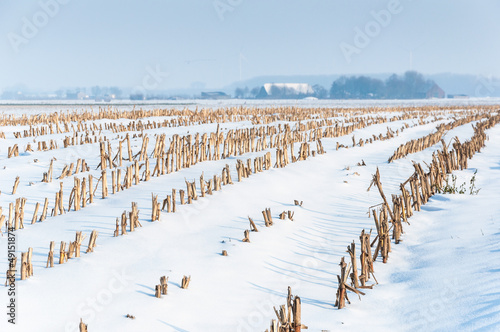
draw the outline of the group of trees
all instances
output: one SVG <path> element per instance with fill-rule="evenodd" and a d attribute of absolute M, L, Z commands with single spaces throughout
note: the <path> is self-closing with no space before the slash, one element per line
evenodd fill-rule
<path fill-rule="evenodd" d="M 317 84 L 312 87 L 314 92 L 311 96 L 320 99 L 325 99 L 329 98 L 334 99 L 412 99 L 425 98 L 426 91 L 436 83 L 431 80 L 426 80 L 423 75 L 415 71 L 408 71 L 401 75 L 394 74 L 385 80 L 378 79 L 365 76 L 342 76 L 333 82 L 329 91 L 322 86 Z M 257 98 L 261 87 L 255 87 L 251 90 L 247 87 L 243 88 L 236 88 L 234 98 Z"/>
<path fill-rule="evenodd" d="M 349 77 L 345 76 L 342 76 L 334 81 L 330 90 L 330 98 L 337 99 L 380 99 L 385 93 L 384 84 L 381 80 L 363 76 L 358 77 L 354 76 Z"/>
<path fill-rule="evenodd" d="M 366 76 L 351 76 L 349 77 L 343 76 L 333 82 L 330 91 L 330 98 L 339 99 L 412 99 L 425 98 L 427 90 L 433 86 L 435 82 L 431 80 L 425 80 L 422 74 L 414 71 L 407 71 L 401 76 L 394 74 L 384 81 Z"/>

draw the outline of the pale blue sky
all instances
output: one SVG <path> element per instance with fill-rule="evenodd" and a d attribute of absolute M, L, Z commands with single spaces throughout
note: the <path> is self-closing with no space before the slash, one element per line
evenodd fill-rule
<path fill-rule="evenodd" d="M 426 74 L 449 72 L 500 76 L 500 1 L 475 1 L 455 0 L 433 1 L 402 0 L 398 1 L 296 0 L 185 0 L 181 1 L 155 0 L 22 0 L 0 0 L 0 89 L 20 83 L 35 89 L 56 89 L 60 87 L 101 85 L 127 87 L 141 85 L 149 70 L 157 68 L 169 75 L 160 79 L 156 87 L 160 89 L 189 87 L 193 82 L 204 82 L 209 87 L 221 87 L 238 80 L 240 76 L 239 64 L 242 53 L 242 78 L 247 79 L 258 75 L 327 74 L 344 74 L 402 72 L 410 68 L 410 51 L 412 51 L 412 68 Z M 368 40 L 358 40 L 357 52 L 351 54 L 349 63 L 339 46 L 348 44 L 355 47 L 356 28 L 363 30 L 372 28 Z M 371 11 L 378 12 L 396 8 L 388 21 L 377 23 Z M 36 32 L 26 30 L 26 22 L 40 26 Z M 58 3 L 60 8 L 50 7 L 44 10 L 41 4 Z"/>

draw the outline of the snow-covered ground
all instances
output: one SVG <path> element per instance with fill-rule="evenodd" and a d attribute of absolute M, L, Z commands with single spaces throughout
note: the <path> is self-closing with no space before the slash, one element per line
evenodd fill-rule
<path fill-rule="evenodd" d="M 500 330 L 500 290 L 498 258 L 500 254 L 500 224 L 497 217 L 500 180 L 500 126 L 490 129 L 486 147 L 469 162 L 469 170 L 457 172 L 458 182 L 468 181 L 477 169 L 478 195 L 437 195 L 412 217 L 401 244 L 393 245 L 389 263 L 375 262 L 375 275 L 379 283 L 360 300 L 350 293 L 351 304 L 341 311 L 334 308 L 340 257 L 348 256 L 346 246 L 354 240 L 358 243 L 361 230 L 374 228 L 373 220 L 368 217 L 368 208 L 381 202 L 377 190 L 367 191 L 372 175 L 379 168 L 386 195 L 397 192 L 399 184 L 414 172 L 411 161 L 429 161 L 436 146 L 388 164 L 387 159 L 399 145 L 433 132 L 440 121 L 406 129 L 397 137 L 359 147 L 336 150 L 336 143 L 352 145 L 351 135 L 322 140 L 326 154 L 253 175 L 239 183 L 232 174 L 234 184 L 189 205 L 178 205 L 176 214 L 162 212 L 160 221 L 150 222 L 152 192 L 162 200 L 174 189 L 185 188 L 184 179 L 197 179 L 203 171 L 206 179 L 218 173 L 228 163 L 233 173 L 237 158 L 245 160 L 264 154 L 259 152 L 222 160 L 204 162 L 178 172 L 158 177 L 94 203 L 79 211 L 74 211 L 30 225 L 34 203 L 48 196 L 52 201 L 60 182 L 41 183 L 42 173 L 47 171 L 50 158 L 55 155 L 54 174 L 58 177 L 64 165 L 85 157 L 93 173 L 98 163 L 98 143 L 44 152 L 34 152 L 6 159 L 6 146 L 13 145 L 12 140 L 1 140 L 0 201 L 4 214 L 15 197 L 28 198 L 25 229 L 16 231 L 17 255 L 33 247 L 34 276 L 27 280 L 17 280 L 17 319 L 15 327 L 8 323 L 6 314 L 0 321 L 0 331 L 76 331 L 81 317 L 91 331 L 265 331 L 274 316 L 273 306 L 285 304 L 288 286 L 302 299 L 302 321 L 311 331 L 466 330 Z M 93 229 L 100 231 L 95 251 L 45 269 L 50 241 L 55 241 L 57 258 L 60 241 L 74 240 L 75 231 L 83 231 L 87 237 Z M 114 239 L 115 219 L 125 210 L 130 211 L 131 202 L 138 202 L 142 228 Z M 400 128 L 408 120 L 370 126 L 353 132 L 357 140 Z M 216 124 L 151 130 L 150 135 L 164 132 L 168 135 L 215 131 Z M 444 138 L 447 143 L 457 135 L 462 142 L 474 134 L 470 124 L 452 129 Z M 7 239 L 5 233 L 0 239 L 0 279 L 5 280 L 7 267 Z M 154 288 L 162 275 L 169 276 L 168 294 L 159 299 L 154 296 Z M 256 222 L 259 232 L 250 233 L 250 243 L 242 242 L 244 230 L 248 229 L 248 215 Z M 261 211 L 270 207 L 275 226 L 265 227 Z M 290 210 L 294 212 L 293 220 L 279 220 L 278 213 Z M 15 196 L 10 195 L 14 179 L 19 174 L 21 183 Z M 189 289 L 180 289 L 183 275 L 192 276 Z M 8 299 L 6 288 L 0 292 L 0 300 L 5 312 Z M 221 127 L 230 129 L 250 125 L 246 123 L 225 123 Z M 63 181 L 66 194 L 74 181 L 71 177 Z M 133 143 L 134 154 L 141 147 L 139 138 Z M 303 201 L 303 206 L 294 206 L 293 200 Z M 19 139 L 23 146 L 31 139 Z M 367 166 L 356 166 L 363 159 Z M 222 250 L 229 252 L 227 257 L 221 255 Z"/>

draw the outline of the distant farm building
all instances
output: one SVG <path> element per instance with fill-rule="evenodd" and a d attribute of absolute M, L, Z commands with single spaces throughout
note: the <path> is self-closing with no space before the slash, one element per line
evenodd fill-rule
<path fill-rule="evenodd" d="M 297 99 L 311 96 L 315 93 L 312 88 L 309 84 L 301 83 L 265 83 L 261 88 L 256 98 L 261 99 Z"/>
<path fill-rule="evenodd" d="M 230 97 L 229 95 L 223 92 L 217 91 L 215 92 L 202 92 L 201 94 L 201 98 L 204 99 L 229 99 Z"/>

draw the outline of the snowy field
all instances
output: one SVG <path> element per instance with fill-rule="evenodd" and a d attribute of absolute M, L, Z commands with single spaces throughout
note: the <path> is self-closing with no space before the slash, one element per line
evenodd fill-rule
<path fill-rule="evenodd" d="M 349 258 L 346 248 L 353 240 L 358 248 L 361 230 L 372 231 L 372 242 L 377 231 L 369 209 L 383 202 L 375 187 L 367 190 L 378 167 L 385 196 L 390 198 L 414 172 L 413 161 L 430 164 L 434 152 L 443 148 L 440 142 L 391 163 L 387 160 L 400 145 L 438 131 L 437 127 L 479 112 L 486 118 L 473 120 L 445 131 L 442 138 L 448 145 L 456 137 L 463 143 L 474 135 L 473 126 L 499 111 L 499 100 L 481 99 L 456 101 L 395 101 L 373 102 L 277 101 L 257 102 L 223 101 L 169 105 L 115 105 L 108 109 L 100 105 L 13 105 L 1 105 L 0 148 L 0 205 L 4 218 L 0 240 L 0 280 L 6 280 L 9 267 L 9 245 L 14 244 L 17 266 L 13 296 L 6 286 L 0 293 L 3 310 L 0 331 L 78 331 L 81 318 L 91 331 L 265 331 L 276 316 L 273 308 L 286 304 L 288 286 L 302 301 L 301 320 L 312 331 L 500 331 L 500 205 L 500 124 L 486 130 L 486 146 L 469 161 L 467 170 L 455 171 L 457 187 L 466 181 L 466 194 L 436 194 L 409 219 L 399 244 L 392 243 L 392 251 L 385 265 L 379 257 L 374 263 L 373 289 L 363 289 L 364 297 L 347 291 L 351 303 L 341 310 L 335 307 L 341 257 Z M 125 117 L 63 121 L 64 114 L 98 114 L 99 107 L 106 110 L 134 110 L 177 109 L 170 113 L 130 119 Z M 94 198 L 76 210 L 69 198 L 76 180 L 93 178 Z M 116 236 L 116 221 L 124 211 L 130 212 L 132 202 L 137 202 L 141 227 L 122 235 L 122 227 Z M 24 124 L 21 117 L 49 115 L 59 111 L 59 129 L 53 121 L 51 133 L 22 136 L 34 129 L 50 128 L 48 123 Z M 61 241 L 66 242 L 66 250 L 80 230 L 85 237 L 81 245 L 81 255 L 59 263 Z M 17 218 L 8 206 L 25 197 L 23 227 L 12 232 L 15 240 L 9 240 L 7 224 Z M 157 195 L 159 204 L 176 189 L 176 213 L 161 208 L 158 220 L 153 220 L 152 194 Z M 194 155 L 170 159 L 168 149 L 178 137 L 187 137 L 182 149 L 199 148 Z M 232 182 L 211 193 L 201 191 L 200 176 L 214 190 L 214 175 L 222 178 L 227 164 Z M 33 276 L 21 281 L 21 254 L 26 252 L 32 247 Z M 196 199 L 181 205 L 180 190 L 187 192 L 186 183 L 196 181 Z M 89 167 L 59 178 L 65 167 L 84 160 Z M 163 275 L 168 277 L 168 294 L 157 298 L 154 290 Z M 269 168 L 257 173 L 255 160 L 268 154 L 272 160 Z M 125 188 L 126 172 L 138 165 L 138 180 Z M 102 160 L 107 164 L 107 197 L 102 198 Z M 51 217 L 61 187 L 64 212 Z M 238 159 L 250 168 L 251 174 L 238 180 Z M 112 175 L 120 170 L 122 188 L 113 194 Z M 46 267 L 51 240 L 55 242 L 54 267 Z M 91 231 L 99 232 L 93 252 L 86 253 Z M 250 242 L 243 242 L 245 230 L 251 230 L 248 217 L 253 219 L 259 232 L 249 232 Z M 277 148 L 287 150 L 287 163 L 279 167 Z M 274 225 L 266 227 L 262 210 L 270 208 Z M 15 325 L 9 323 L 9 302 L 15 301 Z M 309 144 L 311 152 L 304 161 L 300 158 L 302 144 Z M 52 140 L 57 148 L 38 151 L 39 144 Z M 469 195 L 470 182 L 476 171 L 474 185 L 481 190 L 475 195 Z M 64 145 L 70 138 L 77 142 L 89 137 L 94 143 Z M 43 182 L 44 173 L 48 172 L 52 161 L 52 181 Z M 187 289 L 180 288 L 183 276 L 191 276 Z M 278 218 L 283 211 L 293 213 L 293 220 Z M 40 222 L 45 199 L 48 203 L 47 216 Z M 9 158 L 9 149 L 17 144 L 19 153 Z M 326 134 L 355 125 L 347 133 Z M 187 157 L 188 167 L 166 167 L 183 162 Z M 215 141 L 203 146 L 203 134 Z M 155 166 L 166 169 L 165 174 L 155 174 Z M 225 153 L 230 144 L 237 144 L 233 152 Z M 204 121 L 213 112 L 222 116 Z M 204 151 L 209 151 L 210 158 L 203 160 Z M 16 176 L 20 181 L 13 195 Z"/>

